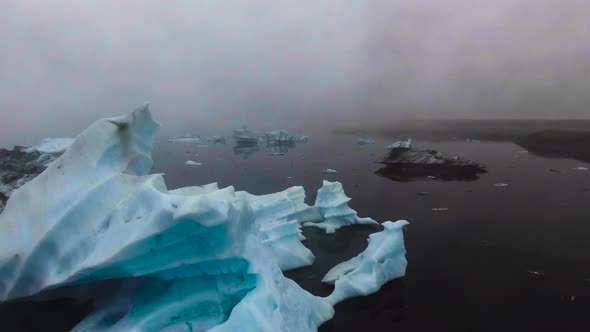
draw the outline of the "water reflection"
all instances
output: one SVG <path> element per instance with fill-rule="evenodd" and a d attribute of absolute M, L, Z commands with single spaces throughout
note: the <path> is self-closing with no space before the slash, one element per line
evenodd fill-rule
<path fill-rule="evenodd" d="M 257 143 L 255 144 L 237 143 L 235 144 L 233 150 L 235 155 L 240 156 L 244 159 L 246 159 L 260 151 L 260 149 Z"/>

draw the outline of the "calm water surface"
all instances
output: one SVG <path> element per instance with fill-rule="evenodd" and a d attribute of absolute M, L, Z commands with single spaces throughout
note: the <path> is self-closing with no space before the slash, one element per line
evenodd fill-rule
<path fill-rule="evenodd" d="M 488 166 L 489 173 L 474 181 L 441 182 L 432 180 L 399 183 L 373 174 L 381 166 L 373 162 L 385 152 L 383 147 L 392 142 L 377 140 L 377 145 L 356 146 L 354 137 L 318 134 L 307 144 L 300 144 L 284 156 L 272 156 L 262 146 L 258 152 L 234 149 L 232 143 L 203 146 L 191 143 L 170 143 L 162 136 L 154 146 L 154 172 L 164 172 L 169 189 L 212 182 L 257 194 L 276 192 L 295 185 L 302 185 L 306 188 L 308 204 L 312 204 L 323 179 L 342 182 L 353 207 L 362 216 L 369 216 L 379 221 L 406 219 L 411 222 L 405 232 L 408 264 L 407 277 L 391 282 L 375 295 L 349 300 L 337 305 L 335 318 L 321 327 L 319 331 L 590 331 L 590 181 L 590 171 L 575 171 L 575 167 L 590 165 L 568 159 L 547 159 L 523 152 L 521 147 L 508 143 L 483 142 L 478 144 L 461 141 L 439 142 L 417 141 L 414 146 L 436 149 L 450 156 L 457 155 L 475 160 Z M 304 228 L 305 244 L 317 257 L 313 266 L 285 273 L 313 294 L 325 296 L 330 293 L 332 287 L 319 282 L 332 266 L 356 255 L 366 248 L 366 238 L 381 227 L 352 226 L 328 236 L 317 228 Z M 204 164 L 199 167 L 185 166 L 183 162 L 190 159 Z M 340 171 L 335 175 L 321 174 L 326 167 Z M 495 187 L 495 183 L 508 183 L 508 187 Z M 419 196 L 418 192 L 429 192 L 429 196 Z"/>
<path fill-rule="evenodd" d="M 302 185 L 306 188 L 308 203 L 312 203 L 323 179 L 342 182 L 353 207 L 362 216 L 370 216 L 379 221 L 406 219 L 411 222 L 405 233 L 409 264 L 406 278 L 392 282 L 374 296 L 350 300 L 337 306 L 335 319 L 321 327 L 321 331 L 530 331 L 552 329 L 563 331 L 590 331 L 590 185 L 590 172 L 578 171 L 573 168 L 590 165 L 569 159 L 551 159 L 535 156 L 510 143 L 450 141 L 446 142 L 417 141 L 416 147 L 436 149 L 449 156 L 459 155 L 487 165 L 489 172 L 476 181 L 457 181 L 451 182 L 423 181 L 400 183 L 373 174 L 381 166 L 373 161 L 384 153 L 383 147 L 391 142 L 379 141 L 374 145 L 358 147 L 353 136 L 315 135 L 309 144 L 300 144 L 285 156 L 272 156 L 262 150 L 246 158 L 235 154 L 231 145 L 202 147 L 158 142 L 154 155 L 156 171 L 164 171 L 170 188 L 218 181 L 221 186 L 234 185 L 236 189 L 261 194 L 278 191 L 294 185 Z M 314 266 L 286 273 L 311 293 L 326 296 L 332 289 L 319 281 L 333 265 L 355 256 L 365 248 L 368 234 L 380 229 L 369 227 L 349 227 L 338 231 L 335 235 L 326 235 L 316 228 L 305 228 L 306 244 L 317 257 Z M 204 162 L 201 168 L 191 168 L 183 165 L 184 158 Z M 321 171 L 327 167 L 340 171 L 338 175 L 324 175 Z M 508 183 L 508 187 L 495 187 L 495 183 Z M 430 192 L 429 196 L 418 196 L 418 192 Z M 435 212 L 436 207 L 449 209 Z"/>

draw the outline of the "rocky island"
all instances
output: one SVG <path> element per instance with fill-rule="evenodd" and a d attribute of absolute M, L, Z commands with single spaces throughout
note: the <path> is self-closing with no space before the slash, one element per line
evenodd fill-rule
<path fill-rule="evenodd" d="M 386 166 L 376 171 L 376 174 L 396 181 L 405 182 L 416 180 L 424 180 L 428 179 L 448 181 L 451 180 L 473 180 L 477 179 L 479 174 L 488 172 L 485 166 L 470 160 L 459 157 L 446 157 L 438 151 L 429 149 L 421 150 L 414 148 L 409 144 L 397 144 L 400 146 L 391 149 L 386 155 L 376 162 L 386 165 Z"/>

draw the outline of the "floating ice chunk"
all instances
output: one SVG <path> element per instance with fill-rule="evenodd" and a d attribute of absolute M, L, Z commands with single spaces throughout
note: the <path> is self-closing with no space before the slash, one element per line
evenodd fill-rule
<path fill-rule="evenodd" d="M 499 187 L 507 187 L 510 185 L 506 183 L 497 183 L 495 184 L 494 185 L 494 186 Z"/>
<path fill-rule="evenodd" d="M 31 152 L 36 150 L 41 153 L 61 153 L 65 152 L 74 141 L 74 138 L 46 138 L 39 144 L 33 147 L 28 148 L 23 151 L 27 152 Z"/>
<path fill-rule="evenodd" d="M 577 167 L 573 169 L 575 170 L 580 171 L 588 171 L 589 169 L 590 168 L 579 166 L 581 167 Z"/>
<path fill-rule="evenodd" d="M 382 224 L 385 228 L 382 232 L 374 233 L 369 236 L 367 249 L 357 256 L 348 261 L 339 264 L 330 270 L 322 281 L 336 285 L 333 292 L 327 299 L 332 305 L 349 298 L 362 295 L 367 295 L 375 292 L 388 281 L 405 276 L 407 262 L 405 256 L 405 249 L 403 235 L 403 227 L 409 223 L 403 219 L 394 223 L 389 221 Z"/>
<path fill-rule="evenodd" d="M 329 168 L 322 171 L 325 174 L 338 174 L 338 171 Z"/>
<path fill-rule="evenodd" d="M 359 138 L 357 141 L 357 145 L 368 145 L 375 144 L 375 141 L 373 139 L 367 138 Z"/>
<path fill-rule="evenodd" d="M 196 162 L 191 160 L 187 160 L 186 162 L 185 160 L 185 165 L 190 166 L 202 166 L 203 164 L 199 162 Z"/>
<path fill-rule="evenodd" d="M 224 136 L 211 136 L 213 137 L 209 137 L 207 140 L 214 143 L 225 143 L 226 141 L 226 137 Z"/>
<path fill-rule="evenodd" d="M 338 229 L 344 226 L 359 224 L 379 224 L 371 218 L 359 218 L 357 212 L 349 207 L 348 202 L 352 199 L 347 197 L 340 182 L 335 182 L 323 181 L 323 186 L 318 191 L 314 207 L 322 218 L 316 221 L 305 222 L 303 226 L 313 226 L 324 229 L 328 233 L 333 233 Z M 306 217 L 308 220 L 314 217 Z"/>
<path fill-rule="evenodd" d="M 389 150 L 391 150 L 399 148 L 408 149 L 410 149 L 412 144 L 412 140 L 410 139 L 406 140 L 408 141 L 400 141 L 393 143 L 389 145 L 384 149 Z"/>
<path fill-rule="evenodd" d="M 182 137 L 172 137 L 168 139 L 168 142 L 177 143 L 200 143 L 201 141 L 200 137 L 198 136 L 184 136 Z"/>
<path fill-rule="evenodd" d="M 447 211 L 450 209 L 448 208 L 432 208 L 432 211 Z"/>
<path fill-rule="evenodd" d="M 528 273 L 532 275 L 541 276 L 545 274 L 543 271 L 533 270 L 527 270 L 527 274 Z"/>
<path fill-rule="evenodd" d="M 296 139 L 297 142 L 300 143 L 305 143 L 309 142 L 310 138 L 309 137 L 304 135 L 305 136 L 302 136 Z"/>
<path fill-rule="evenodd" d="M 283 152 L 272 152 L 270 153 L 269 154 L 269 155 L 274 156 L 284 156 L 287 154 Z"/>

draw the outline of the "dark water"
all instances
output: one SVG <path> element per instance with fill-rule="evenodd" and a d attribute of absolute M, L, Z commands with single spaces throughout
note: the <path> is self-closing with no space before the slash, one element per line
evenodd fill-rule
<path fill-rule="evenodd" d="M 390 142 L 379 141 L 374 145 L 358 147 L 351 136 L 314 135 L 310 144 L 300 145 L 286 156 L 271 156 L 261 151 L 245 159 L 234 154 L 231 146 L 200 148 L 189 145 L 159 144 L 155 155 L 156 168 L 166 172 L 167 183 L 172 187 L 219 181 L 221 186 L 233 185 L 238 189 L 260 194 L 281 190 L 293 185 L 304 185 L 310 204 L 323 179 L 341 181 L 352 200 L 351 206 L 363 216 L 370 216 L 380 221 L 406 219 L 411 222 L 405 233 L 409 264 L 406 278 L 391 283 L 371 297 L 350 300 L 337 306 L 335 319 L 321 327 L 321 331 L 530 331 L 552 329 L 560 331 L 590 331 L 590 177 L 590 172 L 572 170 L 576 167 L 590 165 L 568 159 L 550 159 L 536 156 L 511 143 L 472 143 L 461 141 L 434 142 L 418 141 L 415 146 L 436 149 L 449 156 L 458 155 L 475 160 L 488 166 L 489 173 L 477 180 L 448 182 L 426 181 L 400 183 L 374 175 L 381 166 L 372 162 L 384 152 L 383 147 Z M 286 273 L 312 293 L 325 296 L 332 289 L 319 281 L 334 264 L 353 257 L 365 248 L 367 235 L 377 230 L 369 227 L 351 227 L 339 230 L 335 235 L 326 235 L 317 229 L 305 228 L 306 245 L 318 256 L 314 266 Z M 194 153 L 200 154 L 193 159 L 206 163 L 200 168 L 188 168 L 179 160 Z M 323 175 L 321 169 L 334 168 L 340 172 L 336 175 Z M 509 187 L 495 187 L 495 183 L 508 183 Z M 429 196 L 418 196 L 418 192 L 430 192 Z M 433 208 L 449 208 L 445 211 L 433 211 Z"/>
<path fill-rule="evenodd" d="M 231 143 L 206 147 L 185 143 L 169 143 L 162 139 L 154 146 L 154 172 L 164 172 L 169 189 L 212 182 L 257 194 L 276 192 L 294 185 L 304 185 L 311 205 L 323 179 L 342 182 L 348 196 L 352 197 L 351 206 L 362 216 L 369 216 L 379 221 L 406 219 L 411 222 L 405 232 L 408 264 L 407 277 L 388 284 L 379 292 L 371 296 L 349 300 L 336 306 L 336 317 L 321 327 L 321 331 L 590 331 L 590 193 L 590 171 L 574 171 L 574 167 L 590 165 L 568 159 L 549 159 L 522 152 L 522 148 L 509 143 L 470 143 L 462 141 L 433 142 L 417 141 L 415 146 L 436 149 L 447 155 L 459 155 L 487 165 L 489 173 L 474 181 L 439 182 L 435 181 L 397 182 L 373 174 L 381 166 L 373 162 L 385 152 L 383 147 L 391 142 L 379 141 L 374 145 L 358 147 L 354 137 L 316 134 L 308 144 L 300 144 L 284 156 L 271 156 L 263 148 L 246 157 L 245 151 L 235 151 Z M 305 228 L 306 244 L 317 257 L 313 266 L 285 273 L 315 295 L 328 295 L 332 288 L 319 282 L 332 266 L 365 250 L 367 235 L 380 229 L 376 227 L 346 227 L 330 236 L 315 228 Z M 190 159 L 204 164 L 200 167 L 185 166 L 184 161 Z M 340 174 L 326 175 L 320 171 L 326 168 L 336 169 Z M 4 321 L 6 309 L 0 308 L 0 318 Z M 500 182 L 510 184 L 501 188 L 493 185 Z M 419 192 L 430 192 L 428 196 L 419 196 Z M 449 208 L 434 212 L 435 208 Z"/>

